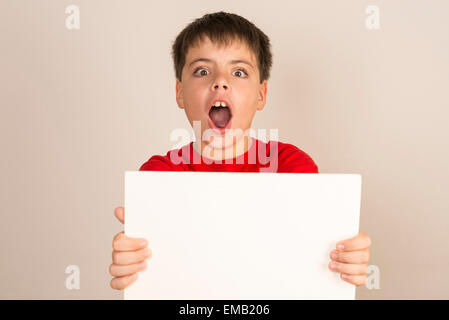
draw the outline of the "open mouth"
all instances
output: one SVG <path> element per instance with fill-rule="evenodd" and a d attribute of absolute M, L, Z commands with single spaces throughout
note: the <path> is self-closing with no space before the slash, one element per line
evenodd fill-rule
<path fill-rule="evenodd" d="M 215 128 L 219 129 L 223 129 L 227 128 L 228 124 L 229 124 L 232 117 L 231 109 L 230 108 L 226 102 L 222 101 L 217 101 L 210 107 L 209 112 L 209 117 Z M 223 130 L 218 130 L 221 131 Z"/>

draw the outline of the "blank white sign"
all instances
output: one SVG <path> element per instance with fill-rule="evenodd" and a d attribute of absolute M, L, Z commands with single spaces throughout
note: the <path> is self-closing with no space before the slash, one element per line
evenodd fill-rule
<path fill-rule="evenodd" d="M 125 290 L 125 299 L 343 299 L 355 299 L 355 286 L 341 280 L 338 273 L 331 272 L 328 267 L 330 253 L 338 241 L 353 237 L 358 234 L 361 193 L 361 176 L 357 174 L 242 173 L 220 172 L 171 172 L 142 171 L 125 173 L 125 235 L 146 238 L 153 253 L 146 270 L 139 273 L 138 279 Z"/>

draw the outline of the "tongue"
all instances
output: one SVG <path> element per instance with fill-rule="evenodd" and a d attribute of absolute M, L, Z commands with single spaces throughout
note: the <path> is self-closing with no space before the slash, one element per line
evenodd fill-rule
<path fill-rule="evenodd" d="M 212 107 L 209 113 L 209 115 L 214 124 L 219 128 L 225 128 L 229 121 L 231 116 L 230 111 L 228 107 Z"/>

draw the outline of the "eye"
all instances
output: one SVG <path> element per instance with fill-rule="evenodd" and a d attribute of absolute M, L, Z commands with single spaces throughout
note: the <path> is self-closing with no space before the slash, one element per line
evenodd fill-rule
<path fill-rule="evenodd" d="M 198 67 L 200 68 L 195 69 L 194 73 L 195 75 L 199 75 L 201 77 L 207 75 L 208 73 L 207 69 L 206 69 L 202 67 Z M 199 73 L 197 72 L 200 71 Z"/>
<path fill-rule="evenodd" d="M 242 78 L 247 77 L 247 74 L 245 70 L 243 69 L 238 69 L 236 70 L 232 73 L 238 76 L 236 77 L 240 77 Z M 241 75 L 243 74 L 244 76 Z M 238 74 L 240 75 L 237 75 Z"/>

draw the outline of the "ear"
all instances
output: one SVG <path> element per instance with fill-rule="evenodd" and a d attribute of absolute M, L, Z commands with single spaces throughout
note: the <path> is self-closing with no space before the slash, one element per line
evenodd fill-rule
<path fill-rule="evenodd" d="M 259 110 L 259 111 L 263 109 L 266 103 L 267 87 L 267 80 L 264 80 L 260 85 L 259 91 L 258 104 L 257 110 Z"/>
<path fill-rule="evenodd" d="M 183 99 L 182 85 L 180 80 L 178 79 L 176 79 L 176 100 L 179 108 L 183 109 L 184 108 Z"/>

